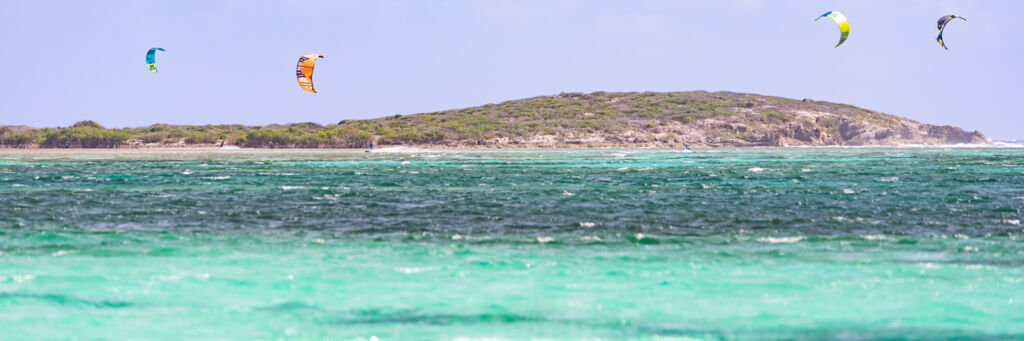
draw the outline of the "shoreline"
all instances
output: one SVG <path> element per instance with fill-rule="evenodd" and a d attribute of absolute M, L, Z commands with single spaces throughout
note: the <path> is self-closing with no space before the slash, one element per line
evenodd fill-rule
<path fill-rule="evenodd" d="M 26 152 L 98 152 L 103 153 L 121 151 L 127 152 L 164 151 L 305 151 L 312 152 L 316 151 L 359 152 L 387 152 L 396 153 L 407 152 L 412 153 L 430 151 L 480 151 L 503 150 L 532 150 L 613 149 L 684 150 L 685 146 L 665 145 L 588 145 L 569 144 L 563 145 L 462 146 L 438 145 L 396 145 L 378 146 L 372 150 L 365 148 L 256 148 L 232 146 L 219 147 L 215 146 L 173 145 L 139 147 L 135 146 L 112 148 L 41 148 L 37 147 L 23 148 L 16 148 L 0 146 L 0 154 L 15 154 L 19 151 Z M 766 149 L 770 148 L 789 149 L 811 149 L 815 148 L 830 149 L 857 149 L 880 148 L 907 149 L 987 148 L 1004 149 L 1024 148 L 1024 143 L 997 142 L 982 144 L 899 144 L 877 145 L 806 145 L 784 146 L 722 146 L 690 145 L 696 153 L 700 150 L 721 149 Z"/>

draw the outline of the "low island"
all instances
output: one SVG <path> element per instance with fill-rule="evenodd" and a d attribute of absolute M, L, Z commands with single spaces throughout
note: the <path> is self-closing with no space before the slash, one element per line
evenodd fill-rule
<path fill-rule="evenodd" d="M 0 148 L 101 148 L 210 147 L 233 146 L 252 148 L 364 148 L 373 140 L 380 146 L 410 146 L 432 148 L 631 147 L 734 146 L 794 146 L 944 144 L 986 144 L 990 141 L 978 131 L 968 132 L 956 127 L 933 125 L 845 104 L 728 92 L 691 91 L 687 92 L 618 92 L 566 93 L 515 100 L 469 108 L 359 120 L 343 120 L 335 124 L 301 123 L 261 126 L 229 125 L 177 125 L 159 124 L 135 128 L 105 128 L 94 121 L 81 121 L 69 127 L 37 128 L 22 126 L 0 126 Z"/>

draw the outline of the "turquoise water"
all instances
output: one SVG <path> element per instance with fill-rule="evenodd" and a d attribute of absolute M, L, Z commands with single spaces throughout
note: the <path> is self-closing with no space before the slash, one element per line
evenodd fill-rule
<path fill-rule="evenodd" d="M 653 149 L 426 151 L 402 149 L 393 152 L 224 150 L 0 151 L 0 339 L 371 339 L 735 339 L 1024 338 L 1024 148 L 758 148 L 702 150 L 695 154 Z"/>

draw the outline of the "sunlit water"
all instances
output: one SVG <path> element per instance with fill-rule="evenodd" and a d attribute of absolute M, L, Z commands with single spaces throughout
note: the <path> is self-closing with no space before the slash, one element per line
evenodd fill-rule
<path fill-rule="evenodd" d="M 430 151 L 404 149 L 391 152 L 224 150 L 0 151 L 0 339 L 124 339 L 482 339 L 735 339 L 1024 338 L 1024 148 L 756 148 L 700 150 L 696 153 L 643 149 Z"/>

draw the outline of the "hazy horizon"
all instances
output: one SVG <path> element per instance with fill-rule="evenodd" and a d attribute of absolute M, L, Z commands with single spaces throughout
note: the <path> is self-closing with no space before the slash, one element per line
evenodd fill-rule
<path fill-rule="evenodd" d="M 438 111 L 567 92 L 622 91 L 727 91 L 843 103 L 938 125 L 954 125 L 969 131 L 977 130 L 994 140 L 1022 139 L 1018 77 L 1024 69 L 1017 59 L 1024 48 L 1016 37 L 1016 20 L 1003 14 L 1024 10 L 1022 1 L 923 1 L 727 1 L 710 3 L 693 1 L 448 1 L 432 3 L 392 1 L 371 2 L 345 1 L 249 2 L 224 0 L 211 2 L 111 1 L 98 4 L 45 1 L 0 3 L 0 70 L 5 76 L 0 89 L 6 96 L 0 103 L 0 124 L 40 127 L 66 126 L 81 120 L 93 120 L 107 127 L 138 127 L 157 123 L 259 125 L 300 122 L 335 123 L 341 120 Z M 318 94 L 303 92 L 294 79 L 294 65 L 300 53 L 323 53 L 314 77 Z M 813 20 L 830 9 L 844 12 L 851 22 L 851 36 L 840 48 L 833 48 L 840 35 L 834 22 Z M 955 21 L 946 31 L 947 52 L 935 42 L 935 19 L 950 12 L 962 15 L 969 21 Z M 160 73 L 148 73 L 143 58 L 150 47 L 166 48 L 156 56 Z M 47 25 L 24 13 L 46 14 Z"/>

